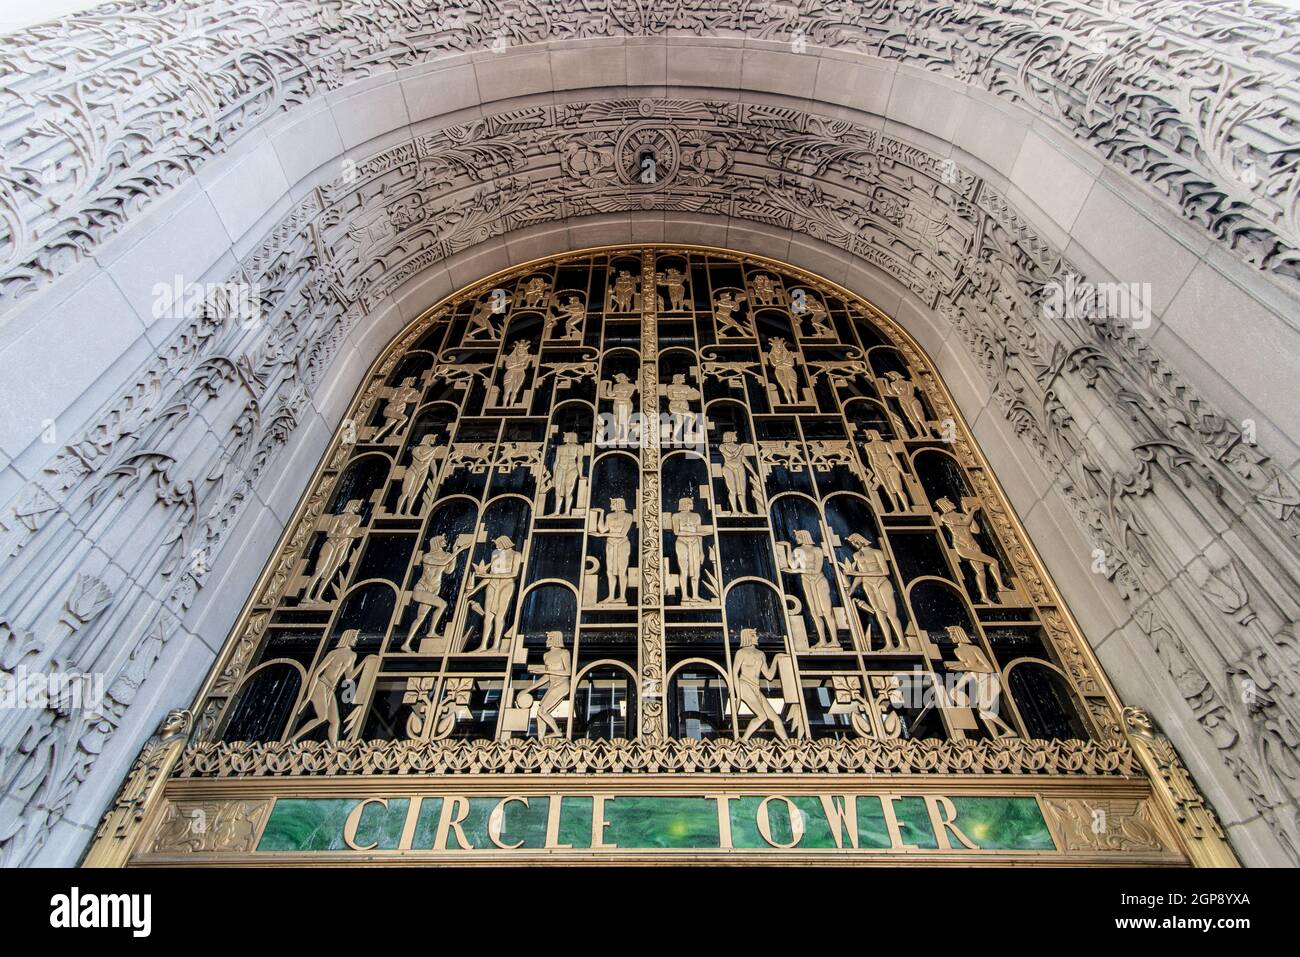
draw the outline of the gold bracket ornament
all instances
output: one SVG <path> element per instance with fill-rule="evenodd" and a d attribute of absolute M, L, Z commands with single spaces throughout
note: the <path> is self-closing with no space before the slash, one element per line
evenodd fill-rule
<path fill-rule="evenodd" d="M 170 712 L 162 721 L 156 734 L 143 748 L 113 804 L 102 820 L 82 865 L 86 867 L 123 867 L 142 836 L 149 833 L 163 805 L 163 791 L 172 770 L 183 750 L 193 726 L 192 711 L 176 709 Z"/>
<path fill-rule="evenodd" d="M 1155 804 L 1165 815 L 1180 844 L 1193 865 L 1201 867 L 1240 867 L 1239 863 L 1212 808 L 1207 805 L 1170 740 L 1160 732 L 1152 716 L 1140 707 L 1124 707 L 1122 715 L 1126 737 L 1150 779 L 1156 799 Z"/>

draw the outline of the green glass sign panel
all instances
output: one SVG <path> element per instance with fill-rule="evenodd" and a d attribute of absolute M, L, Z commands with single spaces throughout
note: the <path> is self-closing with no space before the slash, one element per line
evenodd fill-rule
<path fill-rule="evenodd" d="M 257 847 L 258 852 L 476 852 L 713 850 L 926 852 L 1055 851 L 1054 843 L 1035 798 L 1027 796 L 967 796 L 850 794 L 832 793 L 816 795 L 554 795 L 432 796 L 389 798 L 299 798 L 277 800 Z"/>

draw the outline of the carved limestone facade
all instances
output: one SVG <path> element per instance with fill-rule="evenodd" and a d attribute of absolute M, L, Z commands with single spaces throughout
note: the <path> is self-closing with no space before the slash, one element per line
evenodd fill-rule
<path fill-rule="evenodd" d="M 1014 502 L 1123 693 L 1127 668 L 1170 733 L 1247 861 L 1295 862 L 1299 849 L 1296 434 L 1267 382 L 1297 352 L 1294 329 L 1297 229 L 1294 73 L 1284 57 L 1296 14 L 1263 3 L 1134 5 L 1131 18 L 1063 0 L 1017 11 L 1018 4 L 580 4 L 368 5 L 342 21 L 333 4 L 179 3 L 166 16 L 124 3 L 0 40 L 5 151 L 0 172 L 0 355 L 8 368 L 0 529 L 0 660 L 7 671 L 99 674 L 106 692 L 100 711 L 10 709 L 0 712 L 0 860 L 7 864 L 74 861 L 162 711 L 187 705 L 366 367 L 399 328 L 444 293 L 514 261 L 637 236 L 695 242 L 704 228 L 730 248 L 771 253 L 872 294 L 944 364 L 970 379 L 956 395 L 968 419 L 1046 476 Z M 1100 236 L 1050 204 L 1083 170 L 1178 238 L 1179 278 L 1155 289 L 1155 330 L 1053 304 L 1051 290 L 1119 277 Z M 924 107 L 963 96 L 982 109 L 1046 124 L 1061 141 L 1028 133 L 1017 159 L 965 138 L 953 110 L 908 109 L 909 95 Z M 1224 384 L 1223 359 L 1187 347 L 1238 335 L 1237 321 L 1258 334 L 1253 361 L 1269 373 Z M 158 315 L 156 286 L 203 284 Z M 663 383 L 642 379 L 636 404 L 656 408 Z M 1047 190 L 1030 188 L 1041 164 L 1064 170 Z M 1045 515 L 1070 515 L 1053 539 Z"/>

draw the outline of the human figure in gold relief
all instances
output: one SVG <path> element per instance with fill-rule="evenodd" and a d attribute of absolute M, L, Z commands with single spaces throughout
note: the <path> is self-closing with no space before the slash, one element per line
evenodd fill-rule
<path fill-rule="evenodd" d="M 568 432 L 563 434 L 562 441 L 555 451 L 554 476 L 556 514 L 568 515 L 576 504 L 576 492 L 582 469 L 583 447 L 577 443 L 577 433 Z"/>
<path fill-rule="evenodd" d="M 372 441 L 377 443 L 388 433 L 399 426 L 406 420 L 408 415 L 407 410 L 410 404 L 419 400 L 420 396 L 420 391 L 414 388 L 415 378 L 406 378 L 392 393 L 385 403 L 383 410 L 384 424 L 375 434 Z"/>
<path fill-rule="evenodd" d="M 928 418 L 923 403 L 919 397 L 916 383 L 904 377 L 896 371 L 891 371 L 886 374 L 886 381 L 880 384 L 881 393 L 896 398 L 903 411 L 909 428 L 916 437 L 928 437 L 931 431 L 928 424 Z"/>
<path fill-rule="evenodd" d="M 703 439 L 696 432 L 701 426 L 701 422 L 691 412 L 690 403 L 701 399 L 701 391 L 686 383 L 684 373 L 673 374 L 670 384 L 660 386 L 660 390 L 668 399 L 668 412 L 672 417 L 673 441 L 685 445 L 697 444 Z"/>
<path fill-rule="evenodd" d="M 495 651 L 504 633 L 505 621 L 509 613 L 517 579 L 523 565 L 523 556 L 515 550 L 514 544 L 508 536 L 501 535 L 495 539 L 490 563 L 480 562 L 475 565 L 474 572 L 477 583 L 469 590 L 467 598 L 481 590 L 485 591 L 483 606 L 472 600 L 469 605 L 483 617 L 484 640 L 480 651 Z"/>
<path fill-rule="evenodd" d="M 359 528 L 361 520 L 360 513 L 362 501 L 358 499 L 347 502 L 342 513 L 330 518 L 324 530 L 326 538 L 317 557 L 315 571 L 304 592 L 304 601 L 315 602 L 324 600 L 324 593 L 327 588 L 335 588 L 335 579 L 348 557 L 355 541 L 363 534 Z"/>
<path fill-rule="evenodd" d="M 685 304 L 685 289 L 686 277 L 678 268 L 670 268 L 665 272 L 656 272 L 655 277 L 657 285 L 665 286 L 668 290 L 670 302 L 670 310 L 676 312 L 683 311 L 687 308 Z"/>
<path fill-rule="evenodd" d="M 900 465 L 892 446 L 875 430 L 867 430 L 868 440 L 863 447 L 867 460 L 866 464 L 870 475 L 870 486 L 878 491 L 882 505 L 891 511 L 911 511 L 912 505 Z"/>
<path fill-rule="evenodd" d="M 728 509 L 734 513 L 750 513 L 748 491 L 754 474 L 748 458 L 755 453 L 752 446 L 739 443 L 737 433 L 733 431 L 726 431 L 722 437 L 722 441 L 717 448 L 722 460 L 722 475 L 728 498 Z"/>
<path fill-rule="evenodd" d="M 803 300 L 804 310 L 801 317 L 807 319 L 811 325 L 811 337 L 820 338 L 835 338 L 835 332 L 829 322 L 829 313 L 825 306 L 816 297 L 808 297 Z"/>
<path fill-rule="evenodd" d="M 1008 592 L 1010 587 L 1003 578 L 999 561 L 983 551 L 974 536 L 980 532 L 980 527 L 973 513 L 964 512 L 946 498 L 941 498 L 935 503 L 940 512 L 938 519 L 939 525 L 949 533 L 954 553 L 971 568 L 983 603 L 992 604 L 985 578 L 985 570 L 991 571 L 1000 592 Z"/>
<path fill-rule="evenodd" d="M 296 742 L 323 724 L 327 724 L 328 741 L 338 744 L 342 725 L 340 705 L 335 691 L 343 681 L 357 682 L 348 702 L 355 710 L 348 716 L 349 734 L 355 729 L 355 717 L 362 713 L 354 707 L 363 704 L 368 695 L 377 657 L 372 655 L 359 662 L 356 649 L 359 639 L 359 630 L 351 629 L 344 632 L 340 644 L 324 656 L 307 680 L 305 697 L 287 727 L 292 728 L 311 710 L 315 715 L 288 740 Z"/>
<path fill-rule="evenodd" d="M 839 648 L 831 585 L 822 569 L 825 559 L 822 549 L 814 543 L 810 532 L 805 529 L 795 529 L 795 543 L 776 542 L 781 571 L 798 576 L 806 606 L 813 620 L 818 637 L 816 648 Z"/>
<path fill-rule="evenodd" d="M 700 399 L 701 393 L 695 388 L 685 383 L 685 374 L 678 373 L 673 375 L 671 383 L 664 387 L 664 392 L 668 399 L 668 412 L 673 415 L 684 416 L 689 416 L 691 412 L 689 402 Z"/>
<path fill-rule="evenodd" d="M 505 368 L 503 396 L 502 404 L 508 406 L 516 405 L 519 401 L 521 390 L 528 370 L 532 365 L 533 357 L 530 353 L 528 341 L 517 340 L 512 350 L 504 359 Z"/>
<path fill-rule="evenodd" d="M 571 689 L 570 657 L 564 646 L 563 635 L 558 629 L 546 632 L 546 648 L 542 664 L 528 666 L 529 671 L 540 676 L 535 682 L 519 691 L 516 701 L 517 707 L 530 708 L 535 691 L 545 688 L 545 694 L 538 705 L 537 714 L 539 737 L 556 736 L 562 737 L 564 733 L 554 718 L 554 713 L 567 698 Z"/>
<path fill-rule="evenodd" d="M 777 291 L 776 287 L 771 277 L 765 274 L 757 274 L 752 281 L 752 286 L 756 302 L 759 306 L 769 306 L 773 304 Z"/>
<path fill-rule="evenodd" d="M 613 401 L 614 434 L 612 438 L 614 443 L 620 444 L 628 440 L 633 412 L 633 398 L 638 389 L 637 383 L 631 381 L 625 373 L 614 373 L 613 381 L 605 380 L 601 382 L 600 398 Z"/>
<path fill-rule="evenodd" d="M 771 663 L 757 646 L 757 631 L 752 628 L 741 629 L 740 647 L 733 656 L 734 681 L 736 695 L 740 703 L 749 708 L 754 714 L 743 732 L 741 739 L 746 742 L 764 724 L 771 723 L 779 739 L 788 740 L 788 734 L 780 715 L 763 694 L 761 682 L 765 680 L 774 680 L 778 672 L 778 660 L 774 657 Z"/>
<path fill-rule="evenodd" d="M 541 277 L 532 277 L 524 287 L 524 298 L 525 308 L 536 309 L 541 306 L 549 287 L 549 281 Z"/>
<path fill-rule="evenodd" d="M 881 630 L 886 648 L 904 649 L 904 631 L 897 613 L 896 594 L 890 575 L 888 561 L 882 549 L 872 545 L 866 537 L 858 533 L 848 535 L 848 544 L 854 548 L 853 555 L 840 567 L 849 581 L 848 592 L 850 598 L 859 587 L 864 597 L 855 601 L 875 618 Z"/>
<path fill-rule="evenodd" d="M 714 302 L 714 316 L 719 336 L 750 337 L 754 334 L 752 330 L 743 326 L 733 317 L 733 313 L 747 299 L 745 295 L 734 295 L 730 292 L 722 292 Z"/>
<path fill-rule="evenodd" d="M 430 476 L 434 461 L 439 452 L 434 434 L 424 435 L 419 444 L 411 448 L 411 462 L 408 466 L 403 477 L 400 496 L 396 504 L 396 513 L 401 514 L 409 514 L 419 503 L 420 498 Z"/>
<path fill-rule="evenodd" d="M 605 559 L 605 570 L 608 594 L 602 602 L 627 604 L 627 578 L 631 552 L 629 536 L 631 528 L 636 524 L 636 517 L 627 511 L 624 498 L 611 498 L 609 512 L 605 513 L 599 509 L 594 509 L 595 529 L 591 535 L 606 538 Z"/>
<path fill-rule="evenodd" d="M 796 360 L 795 356 L 788 348 L 783 337 L 773 337 L 770 343 L 768 360 L 783 397 L 784 404 L 791 405 L 798 403 L 798 380 L 795 368 Z"/>
<path fill-rule="evenodd" d="M 469 322 L 464 338 L 468 340 L 477 338 L 481 336 L 488 339 L 496 339 L 497 332 L 492 320 L 493 315 L 496 314 L 496 299 L 490 297 L 476 305 L 469 318 Z M 500 300 L 503 305 L 505 300 Z"/>
<path fill-rule="evenodd" d="M 670 516 L 670 528 L 675 537 L 675 550 L 683 602 L 701 602 L 700 586 L 703 564 L 703 540 L 707 531 L 694 507 L 694 500 L 688 497 L 680 499 L 678 511 Z"/>
<path fill-rule="evenodd" d="M 421 566 L 421 574 L 412 591 L 412 597 L 417 607 L 417 612 L 401 650 L 409 653 L 416 632 L 429 614 L 433 612 L 428 624 L 427 637 L 434 637 L 440 621 L 448 606 L 440 594 L 443 576 L 452 569 L 460 552 L 470 547 L 469 540 L 458 544 L 454 551 L 448 551 L 446 535 L 438 534 L 431 540 L 429 549 L 417 558 Z"/>
<path fill-rule="evenodd" d="M 963 676 L 948 693 L 952 706 L 972 708 L 992 737 L 1016 737 L 1016 731 L 997 714 L 1000 698 L 1000 689 L 995 676 L 997 670 L 980 647 L 974 643 L 964 628 L 958 625 L 946 627 L 945 631 L 954 645 L 956 661 L 948 664 L 947 669 L 951 674 Z M 971 699 L 971 685 L 975 689 L 975 700 Z"/>
<path fill-rule="evenodd" d="M 549 316 L 545 324 L 545 335 L 549 337 L 551 330 L 558 318 L 563 317 L 566 322 L 561 336 L 563 340 L 581 339 L 581 328 L 585 315 L 585 307 L 579 296 L 569 295 L 565 305 L 558 307 L 560 316 Z"/>
<path fill-rule="evenodd" d="M 620 269 L 610 292 L 611 311 L 624 312 L 631 312 L 635 307 L 635 303 L 637 282 L 628 271 Z"/>

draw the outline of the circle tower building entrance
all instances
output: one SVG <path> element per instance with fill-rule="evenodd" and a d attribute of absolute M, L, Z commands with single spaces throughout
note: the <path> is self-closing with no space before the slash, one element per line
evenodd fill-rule
<path fill-rule="evenodd" d="M 191 712 L 176 712 L 141 757 L 90 850 L 90 863 L 435 860 L 799 859 L 1225 863 L 1234 859 L 1172 750 L 1140 712 L 1123 710 L 928 358 L 908 335 L 870 303 L 823 279 L 769 260 L 718 249 L 640 245 L 581 251 L 512 268 L 449 296 L 405 329 L 373 365 Z"/>

